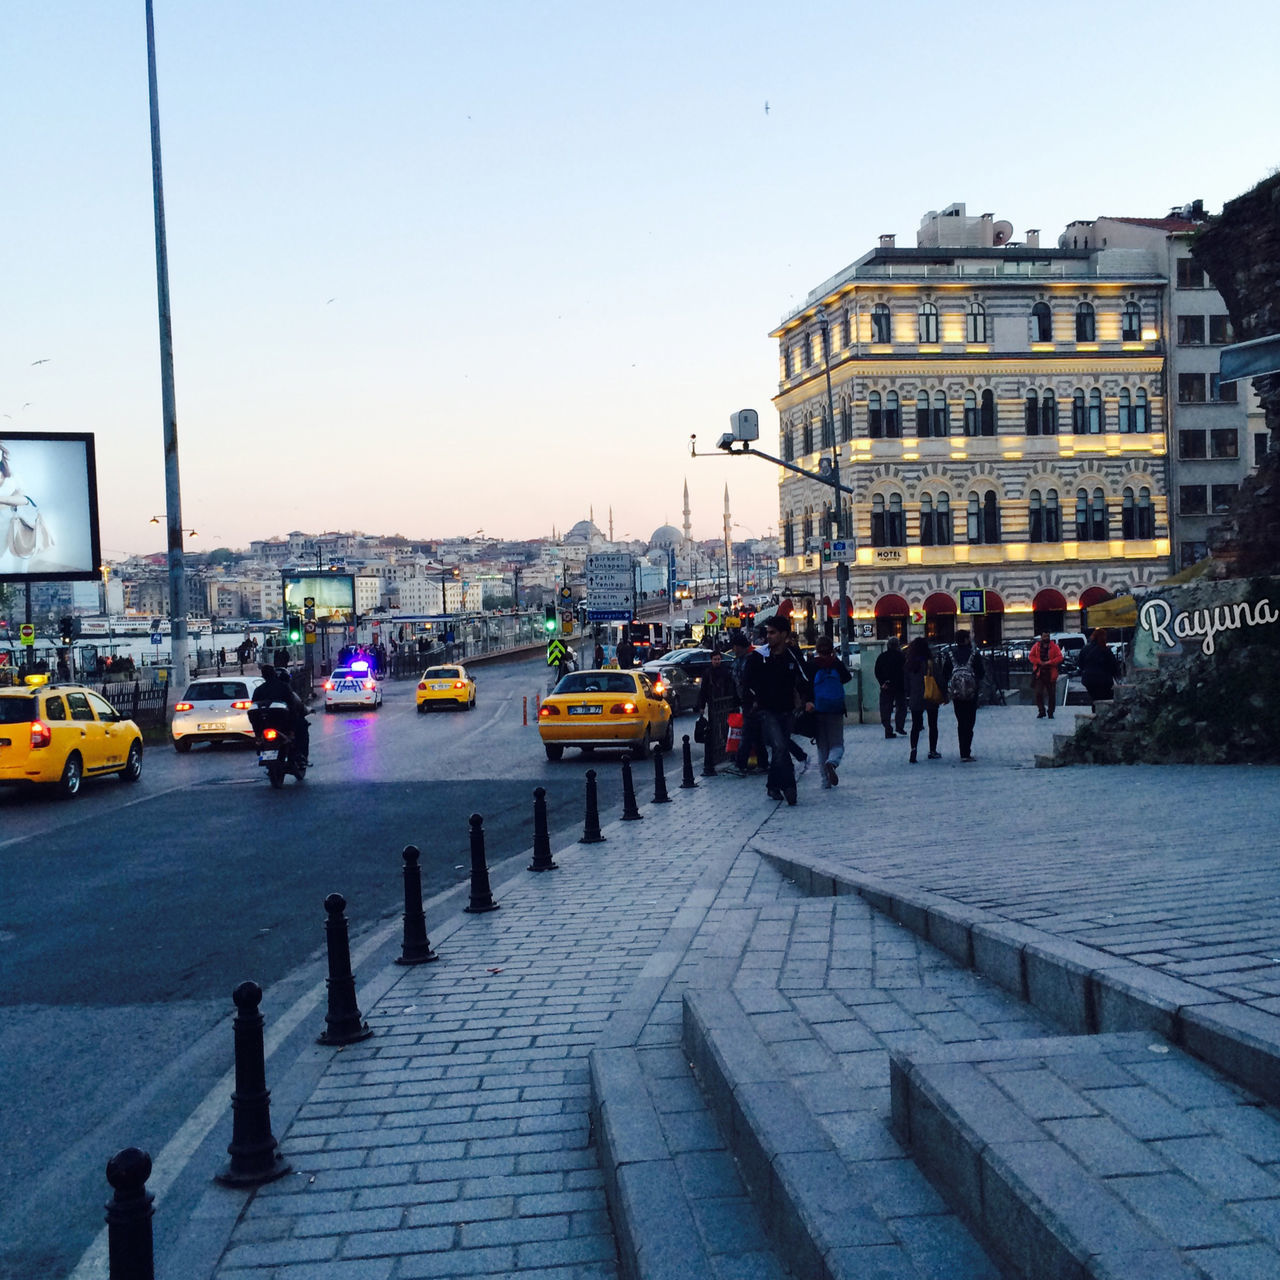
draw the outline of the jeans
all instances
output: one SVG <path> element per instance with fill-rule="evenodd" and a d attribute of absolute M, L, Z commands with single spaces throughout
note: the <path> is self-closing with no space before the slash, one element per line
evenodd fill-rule
<path fill-rule="evenodd" d="M 768 765 L 768 755 L 766 750 L 761 712 L 744 712 L 741 742 L 735 757 L 735 763 L 738 768 L 745 770 L 753 751 L 756 756 L 758 768 L 766 769 Z"/>
<path fill-rule="evenodd" d="M 938 739 L 938 714 L 939 704 L 926 701 L 918 705 L 912 704 L 911 708 L 912 720 L 910 734 L 910 746 L 912 753 L 916 751 L 923 724 L 923 717 L 927 714 L 928 728 L 929 751 L 936 752 Z"/>
<path fill-rule="evenodd" d="M 1057 671 L 1053 670 L 1052 675 L 1048 668 L 1041 668 L 1033 678 L 1033 684 L 1035 703 L 1038 711 L 1053 716 L 1056 700 Z"/>
<path fill-rule="evenodd" d="M 780 792 L 785 796 L 788 792 L 795 793 L 796 780 L 792 758 L 789 749 L 793 713 L 762 710 L 760 714 L 762 728 L 770 759 L 767 785 L 770 790 Z"/>
<path fill-rule="evenodd" d="M 962 759 L 972 754 L 972 743 L 978 707 L 977 701 L 967 701 L 953 700 L 958 730 L 959 753 Z"/>
<path fill-rule="evenodd" d="M 896 732 L 900 734 L 905 731 L 907 711 L 907 702 L 905 690 L 901 689 L 886 688 L 881 686 L 879 698 L 880 716 L 883 727 L 888 731 L 896 727 Z"/>
<path fill-rule="evenodd" d="M 841 764 L 844 752 L 844 715 L 840 712 L 816 712 L 817 730 L 816 744 L 819 769 L 823 774 L 823 787 L 829 786 L 822 767 L 828 763 L 833 767 L 837 767 Z"/>

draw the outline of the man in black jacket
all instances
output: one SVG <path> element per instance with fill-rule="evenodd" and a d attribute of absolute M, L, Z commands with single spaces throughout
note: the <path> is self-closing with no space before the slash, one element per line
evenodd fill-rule
<path fill-rule="evenodd" d="M 786 616 L 778 615 L 765 621 L 766 653 L 753 652 L 747 660 L 743 684 L 748 710 L 759 711 L 770 758 L 767 787 L 770 798 L 797 804 L 796 778 L 789 747 L 793 718 L 798 703 L 808 710 L 813 710 L 811 687 L 802 663 L 788 644 L 792 627 Z"/>
<path fill-rule="evenodd" d="M 886 739 L 895 738 L 894 724 L 897 736 L 905 733 L 907 705 L 904 669 L 905 658 L 900 648 L 898 637 L 889 638 L 884 652 L 877 658 L 874 668 L 874 675 L 880 690 L 880 714 Z"/>
<path fill-rule="evenodd" d="M 264 681 L 255 689 L 252 700 L 255 705 L 254 710 L 263 710 L 272 703 L 282 703 L 289 707 L 292 720 L 291 726 L 295 737 L 297 757 L 303 765 L 309 764 L 309 725 L 306 706 L 289 682 L 287 669 L 264 664 L 260 668 Z M 255 732 L 259 731 L 253 710 L 249 717 Z"/>

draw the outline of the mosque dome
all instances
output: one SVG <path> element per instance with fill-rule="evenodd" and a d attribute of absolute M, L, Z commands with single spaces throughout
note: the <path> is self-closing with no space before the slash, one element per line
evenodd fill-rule
<path fill-rule="evenodd" d="M 656 529 L 648 540 L 650 548 L 669 550 L 678 548 L 684 539 L 681 531 L 672 525 L 666 524 Z"/>
<path fill-rule="evenodd" d="M 568 543 L 589 543 L 594 540 L 602 540 L 604 536 L 600 529 L 591 520 L 580 520 L 564 535 L 563 542 Z"/>

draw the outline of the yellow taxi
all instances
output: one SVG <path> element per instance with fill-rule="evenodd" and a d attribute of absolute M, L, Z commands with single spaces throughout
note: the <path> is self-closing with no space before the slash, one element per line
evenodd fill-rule
<path fill-rule="evenodd" d="M 474 679 L 463 666 L 455 664 L 426 668 L 417 686 L 416 695 L 417 712 L 422 713 L 444 705 L 469 710 L 476 707 L 476 685 Z"/>
<path fill-rule="evenodd" d="M 538 727 L 548 761 L 561 760 L 566 746 L 575 746 L 588 753 L 597 748 L 629 748 L 637 759 L 648 755 L 653 743 L 670 752 L 674 743 L 673 711 L 648 674 L 642 671 L 609 669 L 566 673 L 539 708 Z"/>
<path fill-rule="evenodd" d="M 117 712 L 101 695 L 86 687 L 68 683 L 42 683 L 0 689 L 0 784 L 27 783 L 53 784 L 66 799 L 77 795 L 83 778 L 115 773 L 128 782 L 137 782 L 141 776 L 143 743 L 137 724 Z"/>

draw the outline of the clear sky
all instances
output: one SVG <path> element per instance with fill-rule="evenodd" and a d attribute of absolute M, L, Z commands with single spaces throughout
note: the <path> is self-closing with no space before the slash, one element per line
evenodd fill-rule
<path fill-rule="evenodd" d="M 1198 197 L 1214 212 L 1276 166 L 1280 8 L 1269 2 L 1065 5 L 657 0 L 155 0 L 184 520 L 205 550 L 300 528 L 532 538 L 613 506 L 615 535 L 645 538 L 661 522 L 680 523 L 681 481 L 689 479 L 696 537 L 716 537 L 727 480 L 741 537 L 777 529 L 776 470 L 760 460 L 689 459 L 691 432 L 709 449 L 736 408 L 759 409 L 765 449 L 776 442 L 777 349 L 766 334 L 806 292 L 892 232 L 911 245 L 922 213 L 957 200 L 1055 240 L 1069 219 L 1107 214 L 1153 216 Z M 0 256 L 0 430 L 95 431 L 104 552 L 160 550 L 164 490 L 143 0 L 0 0 Z"/>

